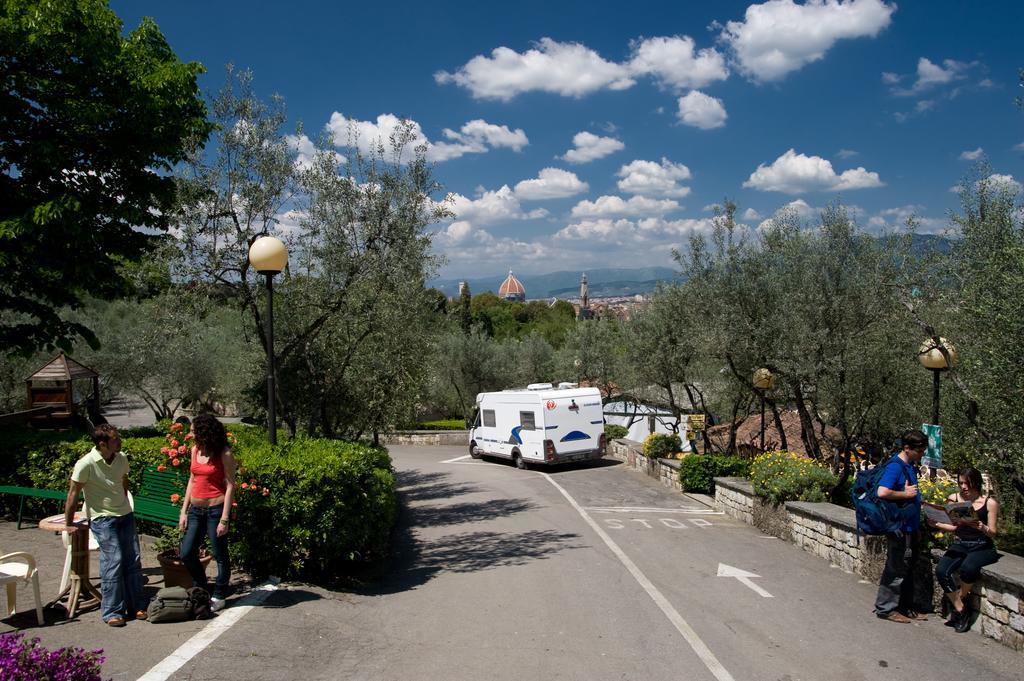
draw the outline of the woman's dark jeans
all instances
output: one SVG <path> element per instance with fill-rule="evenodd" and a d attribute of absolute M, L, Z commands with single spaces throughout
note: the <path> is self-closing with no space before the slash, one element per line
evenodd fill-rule
<path fill-rule="evenodd" d="M 230 575 L 227 535 L 217 538 L 217 527 L 224 510 L 223 504 L 215 506 L 205 507 L 190 506 L 187 517 L 187 525 L 180 548 L 181 559 L 191 576 L 195 585 L 210 591 L 205 571 L 198 557 L 199 549 L 203 544 L 204 537 L 209 536 L 213 554 L 218 570 L 216 581 L 211 595 L 215 598 L 223 598 L 227 595 Z"/>
<path fill-rule="evenodd" d="M 956 540 L 939 561 L 935 570 L 937 580 L 942 587 L 944 592 L 949 593 L 958 590 L 954 574 L 959 571 L 961 582 L 972 584 L 979 580 L 981 568 L 996 562 L 1000 558 L 992 542 L 987 540 L 972 540 L 964 541 Z"/>

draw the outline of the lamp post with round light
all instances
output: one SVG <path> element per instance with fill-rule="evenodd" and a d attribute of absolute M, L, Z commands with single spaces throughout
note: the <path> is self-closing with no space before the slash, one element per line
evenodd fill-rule
<path fill-rule="evenodd" d="M 253 241 L 249 250 L 249 260 L 255 270 L 266 277 L 266 304 L 265 327 L 267 362 L 267 379 L 268 441 L 272 444 L 276 444 L 276 413 L 275 362 L 273 336 L 273 276 L 285 268 L 288 261 L 288 253 L 284 244 L 277 237 L 263 236 Z"/>
<path fill-rule="evenodd" d="M 760 397 L 760 448 L 763 453 L 765 446 L 765 391 L 769 390 L 774 386 L 775 378 L 774 374 L 767 368 L 759 368 L 753 373 L 752 382 Z"/>
<path fill-rule="evenodd" d="M 927 338 L 919 349 L 918 358 L 923 366 L 933 372 L 932 409 L 931 424 L 939 425 L 940 387 L 940 378 L 941 372 L 954 366 L 957 360 L 957 354 L 955 349 L 945 338 L 940 338 L 937 343 L 934 338 Z"/>

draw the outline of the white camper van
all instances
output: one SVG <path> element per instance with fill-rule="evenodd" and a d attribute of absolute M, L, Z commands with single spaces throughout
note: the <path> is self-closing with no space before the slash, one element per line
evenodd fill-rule
<path fill-rule="evenodd" d="M 553 464 L 576 460 L 601 459 L 606 449 L 601 397 L 598 388 L 580 388 L 573 384 L 561 384 L 556 388 L 547 383 L 530 385 L 525 389 L 477 394 L 476 413 L 469 435 L 470 454 L 476 459 L 485 454 L 512 459 L 519 468 L 525 468 L 530 464 Z"/>

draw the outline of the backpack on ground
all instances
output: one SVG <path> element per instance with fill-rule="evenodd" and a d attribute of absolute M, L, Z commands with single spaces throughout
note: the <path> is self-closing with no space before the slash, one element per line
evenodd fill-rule
<path fill-rule="evenodd" d="M 188 595 L 193 607 L 193 617 L 196 619 L 210 619 L 213 615 L 210 593 L 201 587 L 193 586 L 187 590 Z"/>
<path fill-rule="evenodd" d="M 150 602 L 147 611 L 147 619 L 150 623 L 179 622 L 194 619 L 194 612 L 193 601 L 186 589 L 179 586 L 161 588 Z"/>
<path fill-rule="evenodd" d="M 878 487 L 887 467 L 899 457 L 894 456 L 883 464 L 857 473 L 853 485 L 851 494 L 856 515 L 857 529 L 860 534 L 870 535 L 901 534 L 905 525 L 909 524 L 914 514 L 918 513 L 916 505 L 911 503 L 884 500 L 878 497 Z M 899 470 L 908 483 L 909 479 L 901 462 Z"/>

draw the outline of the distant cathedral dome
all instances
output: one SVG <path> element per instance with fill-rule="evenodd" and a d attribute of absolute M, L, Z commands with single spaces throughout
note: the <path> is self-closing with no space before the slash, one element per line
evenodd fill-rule
<path fill-rule="evenodd" d="M 498 296 L 504 300 L 525 302 L 526 298 L 525 289 L 522 284 L 513 274 L 510 269 L 507 279 L 499 286 Z"/>

